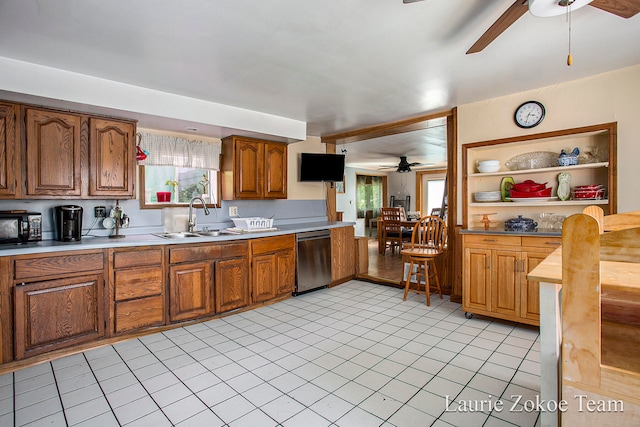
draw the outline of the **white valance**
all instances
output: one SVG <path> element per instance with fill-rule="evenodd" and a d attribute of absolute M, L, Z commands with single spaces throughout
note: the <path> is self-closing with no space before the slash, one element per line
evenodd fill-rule
<path fill-rule="evenodd" d="M 139 145 L 147 154 L 146 159 L 138 161 L 139 164 L 148 165 L 171 166 L 219 170 L 221 147 L 221 142 L 211 142 L 199 140 L 189 140 L 179 137 L 146 133 L 138 133 Z"/>

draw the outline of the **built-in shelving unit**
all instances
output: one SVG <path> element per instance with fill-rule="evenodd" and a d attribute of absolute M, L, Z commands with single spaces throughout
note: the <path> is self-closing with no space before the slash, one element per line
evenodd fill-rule
<path fill-rule="evenodd" d="M 483 214 L 491 214 L 492 228 L 500 229 L 505 220 L 520 215 L 536 219 L 539 213 L 548 212 L 563 215 L 568 215 L 582 211 L 586 205 L 600 205 L 607 215 L 616 213 L 616 183 L 617 179 L 616 156 L 616 122 L 591 126 L 467 144 L 462 146 L 463 168 L 463 228 L 482 228 L 481 220 Z M 507 161 L 521 154 L 544 151 L 559 153 L 563 150 L 570 152 L 574 147 L 578 147 L 582 153 L 590 151 L 596 152 L 600 158 L 598 162 L 566 166 L 547 167 L 538 169 L 510 170 L 505 165 Z M 552 187 L 552 197 L 546 200 L 524 201 L 476 202 L 473 196 L 476 191 L 498 191 L 503 177 L 512 177 L 516 183 L 529 179 Z M 598 200 L 571 199 L 564 201 L 557 199 L 558 176 L 559 172 L 568 172 L 571 176 L 571 188 L 578 185 L 602 184 L 607 190 L 605 198 Z M 498 172 L 484 173 L 477 172 L 477 162 L 491 159 L 500 160 L 501 168 Z"/>

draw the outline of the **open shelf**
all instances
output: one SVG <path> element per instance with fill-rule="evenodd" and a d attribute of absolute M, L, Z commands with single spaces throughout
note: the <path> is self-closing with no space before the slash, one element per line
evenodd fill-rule
<path fill-rule="evenodd" d="M 537 219 L 540 213 L 550 213 L 566 216 L 580 212 L 589 205 L 597 205 L 602 207 L 606 216 L 617 212 L 617 184 L 616 169 L 617 123 L 605 123 L 597 125 L 471 143 L 462 145 L 462 164 L 463 228 L 476 228 L 478 215 L 491 214 L 492 222 L 499 223 L 519 215 Z M 571 188 L 581 185 L 599 184 L 605 187 L 607 198 L 599 200 L 587 200 L 579 199 L 567 201 L 542 199 L 533 201 L 500 202 L 475 202 L 474 193 L 479 192 L 499 191 L 502 179 L 506 177 L 512 177 L 516 183 L 528 180 L 545 183 L 547 188 L 551 188 L 551 194 L 556 196 L 559 184 L 558 179 L 559 173 L 568 173 Z M 510 170 L 505 167 L 506 163 L 516 155 L 546 151 L 554 153 L 567 152 L 577 146 L 581 152 L 597 152 L 601 161 L 594 163 L 585 163 L 569 166 L 557 166 L 534 169 Z M 500 161 L 502 170 L 488 173 L 478 173 L 476 167 L 478 161 L 493 159 Z"/>
<path fill-rule="evenodd" d="M 510 170 L 486 173 L 471 173 L 467 176 L 470 178 L 478 177 L 501 176 L 521 175 L 524 174 L 528 175 L 536 173 L 555 172 L 569 172 L 584 169 L 596 169 L 609 167 L 609 162 L 599 162 L 597 163 L 581 164 L 570 166 L 561 166 L 546 168 L 519 170 Z"/>

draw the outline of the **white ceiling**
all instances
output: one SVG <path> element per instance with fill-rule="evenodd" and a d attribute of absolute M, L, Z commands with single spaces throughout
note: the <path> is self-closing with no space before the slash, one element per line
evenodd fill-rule
<path fill-rule="evenodd" d="M 640 14 L 626 20 L 590 6 L 572 12 L 572 42 L 573 66 L 567 67 L 567 24 L 564 16 L 537 18 L 527 13 L 482 52 L 470 55 L 464 53 L 509 6 L 514 0 L 430 0 L 404 5 L 401 0 L 163 0 L 1 0 L 0 5 L 0 57 L 22 61 L 203 101 L 305 122 L 307 135 L 321 136 L 445 110 L 463 104 L 546 86 L 640 63 Z M 223 122 L 214 127 L 216 118 L 209 118 L 200 127 L 198 117 L 165 118 L 137 113 L 139 125 L 184 132 L 186 126 L 200 128 L 197 132 L 224 137 L 238 129 Z M 33 95 L 46 96 L 46 82 L 26 82 Z M 436 161 L 440 159 L 412 159 L 408 149 L 399 143 L 393 157 L 406 153 L 411 161 Z M 12 95 L 0 80 L 0 95 L 6 98 Z M 432 156 L 441 151 L 437 143 L 430 148 Z M 357 147 L 348 147 L 349 157 Z M 433 140 L 436 131 L 427 131 Z"/>

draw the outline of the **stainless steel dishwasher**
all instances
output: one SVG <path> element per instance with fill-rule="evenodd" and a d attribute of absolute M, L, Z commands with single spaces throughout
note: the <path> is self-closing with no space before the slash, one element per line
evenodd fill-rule
<path fill-rule="evenodd" d="M 317 231 L 304 232 L 296 234 L 297 244 L 297 253 L 296 286 L 294 295 L 327 286 L 331 283 L 331 249 L 330 234 L 329 230 L 321 230 Z"/>

